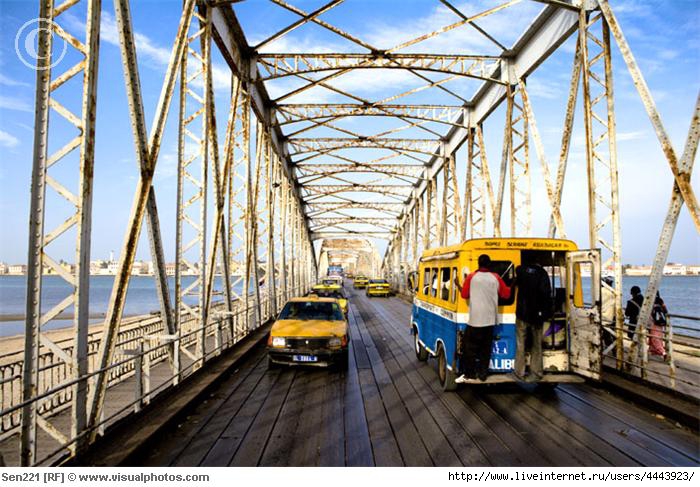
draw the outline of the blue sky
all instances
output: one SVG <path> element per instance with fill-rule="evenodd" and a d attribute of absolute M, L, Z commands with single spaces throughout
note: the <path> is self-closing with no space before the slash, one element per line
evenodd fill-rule
<path fill-rule="evenodd" d="M 612 4 L 653 95 L 676 150 L 680 156 L 700 83 L 700 10 L 695 0 L 611 0 Z M 26 262 L 33 126 L 35 72 L 22 63 L 15 50 L 15 37 L 24 24 L 38 16 L 38 2 L 0 0 L 0 222 L 0 261 L 19 263 Z M 120 56 L 115 34 L 112 2 L 105 0 L 99 73 L 93 215 L 92 258 L 104 258 L 121 247 L 137 177 L 133 140 L 128 116 Z M 651 263 L 672 188 L 671 173 L 616 46 L 613 60 L 621 185 L 620 198 L 624 263 Z M 458 20 L 437 1 L 348 1 L 320 17 L 383 49 Z M 148 127 L 153 115 L 180 12 L 181 1 L 138 1 L 131 2 Z M 557 159 L 575 39 L 571 39 L 528 80 L 532 102 L 551 168 Z M 155 181 L 167 261 L 174 260 L 174 247 L 177 134 L 177 104 L 172 105 Z M 577 111 L 577 134 L 573 141 L 562 211 L 569 236 L 583 247 L 587 247 L 587 217 L 580 105 Z M 255 44 L 299 17 L 261 0 L 249 0 L 235 6 L 250 43 Z M 384 71 L 368 77 L 359 73 L 339 78 L 334 85 L 376 100 L 417 86 L 414 80 L 396 71 Z M 358 52 L 354 45 L 314 25 L 301 27 L 268 48 L 277 52 L 333 50 L 343 52 Z M 510 46 L 543 6 L 526 1 L 517 7 L 516 14 L 485 19 L 482 26 Z M 462 28 L 413 47 L 404 52 L 488 53 L 488 45 Z M 700 240 L 685 209 L 678 224 L 669 260 L 700 264 Z M 533 168 L 533 207 L 535 235 L 545 233 L 549 213 L 533 144 L 530 151 Z M 504 110 L 500 108 L 485 125 L 485 135 L 492 176 L 496 175 L 500 157 Z M 228 81 L 224 61 L 217 53 L 214 58 L 217 108 L 221 128 L 224 124 Z M 339 102 L 343 99 L 319 87 L 290 101 Z M 338 125 L 360 132 L 377 133 L 388 127 L 388 121 L 363 121 Z M 51 148 L 59 148 L 72 134 L 70 126 L 52 114 L 55 130 Z M 73 236 L 68 234 L 52 245 L 52 255 L 72 261 Z M 52 228 L 68 216 L 70 207 L 49 195 L 52 206 L 48 227 Z M 436 95 L 431 91 L 405 98 L 405 103 L 456 103 L 446 95 Z M 67 160 L 55 172 L 69 188 L 75 188 L 75 158 Z M 81 10 L 65 14 L 60 24 L 81 39 Z M 68 84 L 56 97 L 77 113 L 76 87 Z M 466 13 L 501 3 L 484 0 L 477 2 L 454 2 Z M 450 87 L 469 99 L 475 86 L 473 80 L 451 82 Z M 280 80 L 267 86 L 273 97 L 295 85 L 292 80 Z M 69 51 L 56 69 L 62 72 L 79 58 Z M 312 12 L 321 2 L 296 0 L 293 5 Z M 147 242 L 142 238 L 138 258 L 150 259 Z M 313 136 L 331 136 L 333 131 L 320 128 Z M 458 154 L 458 167 L 462 167 L 466 157 L 462 148 Z M 420 137 L 420 131 L 405 135 Z M 28 47 L 20 40 L 20 51 Z"/>

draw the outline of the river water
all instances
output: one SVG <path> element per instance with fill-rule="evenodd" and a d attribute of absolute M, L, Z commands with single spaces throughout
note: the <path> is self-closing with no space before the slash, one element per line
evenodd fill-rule
<path fill-rule="evenodd" d="M 24 333 L 24 319 L 26 294 L 26 276 L 0 276 L 0 336 L 10 336 Z M 700 317 L 700 276 L 665 276 L 662 281 L 660 292 L 671 314 L 685 315 Z M 124 316 L 144 314 L 159 310 L 154 278 L 150 276 L 133 276 L 130 281 L 124 312 Z M 90 299 L 90 312 L 93 322 L 98 322 L 106 311 L 112 287 L 114 276 L 91 276 Z M 42 307 L 45 312 L 66 297 L 70 291 L 70 286 L 59 276 L 44 276 L 44 284 L 42 300 Z M 676 333 L 700 337 L 700 322 L 688 320 L 672 319 Z M 636 284 L 644 291 L 647 281 L 647 277 L 633 277 L 625 276 L 623 280 L 623 304 L 630 297 L 629 289 Z M 54 329 L 71 326 L 71 320 L 55 320 L 46 325 L 45 329 Z M 168 280 L 171 297 L 174 301 L 174 278 L 169 276 Z M 183 287 L 194 281 L 194 276 L 183 276 Z M 187 297 L 188 304 L 196 304 L 196 297 Z M 70 307 L 67 312 L 72 312 Z"/>

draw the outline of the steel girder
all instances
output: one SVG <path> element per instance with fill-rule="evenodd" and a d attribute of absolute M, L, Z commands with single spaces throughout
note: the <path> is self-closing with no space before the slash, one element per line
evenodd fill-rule
<path fill-rule="evenodd" d="M 383 117 L 393 117 L 401 119 L 413 119 L 453 126 L 464 111 L 464 107 L 460 106 L 434 105 L 405 105 L 383 104 L 277 104 L 276 113 L 281 120 L 279 125 L 283 126 L 299 122 L 362 116 Z"/>
<path fill-rule="evenodd" d="M 55 8 L 52 0 L 41 0 L 39 19 L 44 23 L 38 32 L 37 66 L 34 137 L 27 275 L 27 290 L 22 399 L 26 402 L 46 391 L 40 390 L 39 373 L 41 348 L 48 349 L 65 364 L 67 382 L 73 381 L 71 408 L 71 434 L 74 438 L 85 429 L 86 421 L 88 354 L 89 283 L 91 224 L 97 77 L 101 0 L 89 0 L 85 19 L 86 41 L 82 43 L 63 30 L 57 22 L 59 16 L 72 7 L 70 3 Z M 21 466 L 31 466 L 37 461 L 37 425 L 61 444 L 69 443 L 67 437 L 39 412 L 40 402 L 29 402 L 22 408 L 20 450 Z M 43 333 L 43 327 L 70 306 L 73 306 L 73 350 L 69 354 Z M 70 285 L 72 292 L 46 313 L 42 309 L 43 272 L 45 268 L 50 269 Z M 74 194 L 50 174 L 49 169 L 75 150 L 79 148 L 78 193 Z M 51 257 L 46 247 L 74 226 L 77 234 L 75 246 L 75 269 L 71 270 Z M 76 50 L 81 58 L 78 63 L 58 76 L 53 76 L 52 38 L 55 33 Z M 45 229 L 45 219 L 53 213 L 46 203 L 47 185 L 73 206 L 74 213 L 61 224 L 47 233 Z M 49 135 L 55 136 L 49 122 L 51 109 L 77 129 L 77 135 L 53 154 L 48 155 Z M 58 101 L 55 94 L 64 83 L 82 72 L 81 113 L 76 115 Z M 77 444 L 72 444 L 70 448 L 73 452 L 85 442 L 82 437 Z"/>
<path fill-rule="evenodd" d="M 612 269 L 614 277 L 614 286 L 603 283 L 614 295 L 614 323 L 608 325 L 615 330 L 617 345 L 617 367 L 622 365 L 623 344 L 622 275 L 618 169 L 617 160 L 615 115 L 614 111 L 611 48 L 608 24 L 601 13 L 595 12 L 589 14 L 581 10 L 579 24 L 579 49 L 582 66 L 582 88 L 588 185 L 589 217 L 589 244 L 591 248 L 602 248 L 602 269 Z"/>
<path fill-rule="evenodd" d="M 190 25 L 186 47 L 180 66 L 180 116 L 178 152 L 178 185 L 175 274 L 175 310 L 177 327 L 180 334 L 186 334 L 201 327 L 194 354 L 184 347 L 181 351 L 190 356 L 198 368 L 204 364 L 206 337 L 206 329 L 200 325 L 208 321 L 205 286 L 207 274 L 207 207 L 210 157 L 212 102 L 208 88 L 211 79 L 210 64 L 210 24 L 205 16 L 195 12 L 194 17 L 199 21 L 194 25 Z M 183 287 L 183 272 L 188 275 L 195 275 L 195 280 Z M 187 302 L 187 296 L 196 296 L 197 306 Z"/>
<path fill-rule="evenodd" d="M 462 76 L 502 83 L 497 77 L 492 77 L 492 73 L 499 67 L 500 58 L 496 56 L 411 54 L 392 54 L 379 52 L 366 54 L 315 53 L 261 54 L 257 56 L 257 61 L 267 74 L 260 77 L 264 81 L 290 76 L 330 71 L 344 72 L 349 70 L 362 69 L 397 69 L 435 72 Z"/>
<path fill-rule="evenodd" d="M 440 140 L 424 139 L 395 139 L 368 137 L 366 138 L 303 138 L 289 139 L 288 144 L 294 150 L 291 154 L 292 156 L 312 152 L 321 152 L 334 151 L 344 149 L 356 149 L 360 148 L 375 149 L 384 149 L 400 151 L 413 152 L 426 155 L 434 155 L 435 150 L 439 149 L 440 145 Z"/>
<path fill-rule="evenodd" d="M 348 164 L 326 164 L 322 163 L 314 164 L 300 164 L 294 166 L 298 179 L 319 176 L 327 177 L 340 174 L 363 173 L 372 173 L 383 174 L 387 176 L 404 177 L 419 179 L 422 175 L 425 169 L 424 165 L 408 164 L 387 164 L 365 163 L 356 162 Z"/>

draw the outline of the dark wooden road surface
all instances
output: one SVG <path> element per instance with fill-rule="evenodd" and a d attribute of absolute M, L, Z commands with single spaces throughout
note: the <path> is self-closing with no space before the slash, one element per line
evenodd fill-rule
<path fill-rule="evenodd" d="M 422 364 L 415 359 L 408 327 L 411 306 L 398 298 L 367 298 L 363 293 L 350 291 L 351 357 L 348 373 L 312 368 L 268 369 L 264 347 L 259 348 L 176 428 L 161 435 L 140 464 L 154 466 L 563 466 L 696 466 L 700 464 L 700 442 L 698 434 L 591 384 L 561 386 L 545 394 L 520 385 L 462 386 L 455 394 L 440 391 L 433 360 Z"/>

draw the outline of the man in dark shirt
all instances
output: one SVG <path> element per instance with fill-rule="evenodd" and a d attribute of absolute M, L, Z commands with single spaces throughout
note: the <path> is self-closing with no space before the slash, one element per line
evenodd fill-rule
<path fill-rule="evenodd" d="M 629 325 L 627 332 L 629 338 L 633 340 L 638 320 L 639 313 L 644 300 L 641 290 L 638 286 L 633 286 L 631 289 L 632 298 L 626 302 L 625 315 L 629 321 Z"/>
<path fill-rule="evenodd" d="M 529 331 L 531 335 L 532 341 L 530 353 L 530 369 L 527 382 L 535 382 L 540 380 L 543 374 L 542 345 L 543 327 L 544 321 L 551 317 L 552 305 L 551 287 L 548 274 L 540 265 L 534 264 L 520 265 L 516 270 L 516 286 L 518 290 L 516 308 L 516 353 L 514 374 L 518 380 L 525 380 L 525 368 L 526 338 Z"/>

